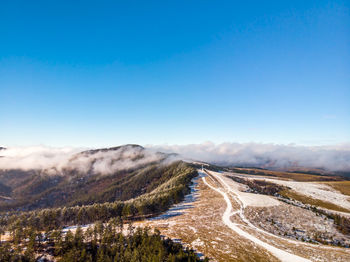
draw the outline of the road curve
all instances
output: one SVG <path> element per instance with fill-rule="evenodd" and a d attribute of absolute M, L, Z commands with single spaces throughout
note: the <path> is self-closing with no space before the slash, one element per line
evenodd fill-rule
<path fill-rule="evenodd" d="M 224 198 L 226 202 L 227 206 L 225 211 L 222 217 L 224 224 L 241 236 L 248 239 L 252 241 L 258 245 L 264 248 L 272 254 L 279 259 L 284 262 L 310 262 L 310 260 L 290 253 L 269 244 L 263 241 L 248 233 L 240 228 L 230 220 L 230 218 L 233 212 L 232 204 L 227 194 L 221 190 L 211 185 L 207 182 L 205 177 L 202 177 L 203 182 L 210 188 L 221 194 Z"/>

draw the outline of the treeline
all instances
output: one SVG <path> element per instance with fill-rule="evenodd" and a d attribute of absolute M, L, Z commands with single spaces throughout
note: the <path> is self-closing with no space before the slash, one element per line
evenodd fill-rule
<path fill-rule="evenodd" d="M 18 229 L 13 232 L 13 238 L 12 242 L 0 243 L 0 261 L 36 261 L 40 259 L 48 258 L 63 262 L 69 262 L 73 261 L 78 262 L 106 262 L 119 261 L 123 262 L 162 261 L 182 261 L 186 262 L 199 261 L 208 261 L 208 259 L 200 260 L 192 249 L 184 249 L 181 244 L 175 243 L 169 239 L 165 239 L 160 235 L 159 231 L 151 232 L 148 228 L 142 229 L 139 228 L 135 229 L 130 223 L 127 233 L 123 233 L 123 226 L 117 219 L 112 219 L 108 224 L 98 223 L 84 230 L 79 227 L 74 232 L 68 231 L 67 233 L 57 230 L 44 233 L 32 228 L 27 228 L 23 230 Z"/>
<path fill-rule="evenodd" d="M 227 176 L 236 182 L 244 184 L 248 186 L 249 187 L 248 192 L 262 194 L 267 195 L 271 195 L 273 196 L 286 189 L 286 187 L 278 185 L 274 183 L 268 182 L 264 180 L 251 180 L 243 178 L 232 176 Z"/>
<path fill-rule="evenodd" d="M 167 165 L 158 163 L 143 166 L 131 171 L 125 170 L 118 172 L 114 175 L 103 177 L 93 177 L 88 181 L 81 184 L 79 188 L 76 189 L 76 193 L 72 195 L 71 200 L 68 204 L 72 206 L 77 205 L 85 205 L 95 203 L 101 203 L 119 201 L 117 200 L 124 201 L 135 198 L 143 194 L 152 192 L 154 190 L 160 185 L 175 177 L 176 177 L 189 167 L 186 163 L 179 161 Z M 87 187 L 93 189 L 93 194 L 86 192 Z"/>
<path fill-rule="evenodd" d="M 0 196 L 10 197 L 7 199 L 0 198 L 0 212 L 17 211 L 31 211 L 36 209 L 79 206 L 84 205 L 90 205 L 96 203 L 102 203 L 120 201 L 124 201 L 138 197 L 145 193 L 149 193 L 156 189 L 159 185 L 177 176 L 186 167 L 186 163 L 179 161 L 168 163 L 160 161 L 156 161 L 134 166 L 121 170 L 117 170 L 112 174 L 106 174 L 92 173 L 89 171 L 82 173 L 78 170 L 62 171 L 62 174 L 50 175 L 41 170 L 25 171 L 18 170 L 0 171 Z M 143 158 L 142 153 L 136 157 Z M 130 158 L 130 162 L 136 159 Z"/>
<path fill-rule="evenodd" d="M 257 175 L 270 176 L 276 176 L 274 175 L 266 172 L 264 172 L 268 170 L 260 168 L 253 167 L 252 169 L 248 168 L 243 168 L 245 169 L 239 168 L 230 168 L 229 170 L 232 172 L 243 174 Z"/>
<path fill-rule="evenodd" d="M 344 234 L 346 235 L 350 235 L 350 219 L 347 217 L 342 216 L 338 215 L 334 215 L 333 220 L 334 218 L 334 223 L 339 231 Z"/>
<path fill-rule="evenodd" d="M 338 231 L 345 235 L 350 235 L 350 219 L 347 217 L 336 214 L 319 209 L 316 207 L 312 207 L 311 209 L 312 211 L 325 216 L 329 219 L 331 219 L 334 221 L 334 225 L 335 225 Z"/>
<path fill-rule="evenodd" d="M 173 176 L 162 180 L 162 183 L 157 186 L 155 190 L 144 194 L 134 199 L 126 201 L 118 201 L 110 203 L 97 204 L 69 207 L 51 208 L 24 212 L 8 213 L 1 214 L 0 219 L 0 227 L 4 229 L 9 230 L 14 227 L 23 227 L 21 228 L 32 227 L 41 230 L 51 230 L 63 227 L 63 226 L 88 224 L 97 221 L 107 222 L 110 218 L 117 217 L 121 217 L 125 220 L 132 220 L 144 217 L 156 215 L 167 210 L 172 205 L 181 202 L 186 194 L 190 192 L 190 184 L 192 179 L 197 175 L 197 171 L 192 167 L 184 163 L 180 163 L 175 166 L 176 170 L 173 170 Z"/>

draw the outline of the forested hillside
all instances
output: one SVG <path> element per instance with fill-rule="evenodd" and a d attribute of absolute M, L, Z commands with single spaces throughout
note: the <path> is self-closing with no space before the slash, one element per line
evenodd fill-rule
<path fill-rule="evenodd" d="M 138 197 L 124 201 L 107 202 L 99 204 L 80 205 L 69 207 L 64 207 L 40 209 L 29 211 L 3 212 L 0 217 L 0 225 L 8 229 L 13 227 L 18 228 L 31 226 L 38 229 L 49 230 L 68 225 L 83 224 L 99 221 L 105 222 L 114 217 L 121 217 L 127 220 L 155 215 L 166 210 L 172 205 L 181 201 L 185 195 L 190 191 L 189 187 L 192 178 L 196 176 L 197 172 L 194 168 L 183 162 L 176 162 L 164 167 L 159 167 L 162 172 L 156 172 L 160 177 L 149 184 L 149 188 L 154 188 L 151 192 L 139 195 Z M 143 188 L 147 185 L 148 178 L 137 184 Z"/>
<path fill-rule="evenodd" d="M 106 224 L 98 223 L 84 231 L 79 226 L 75 232 L 68 231 L 65 235 L 60 231 L 54 231 L 42 233 L 34 228 L 27 228 L 21 235 L 16 234 L 13 242 L 15 248 L 9 243 L 0 244 L 0 261 L 53 261 L 70 262 L 74 261 L 78 262 L 95 261 L 101 262 L 114 261 L 136 262 L 147 261 L 181 261 L 185 262 L 208 261 L 207 257 L 203 260 L 199 259 L 192 249 L 184 249 L 180 243 L 175 243 L 171 240 L 162 238 L 159 231 L 151 232 L 147 229 L 135 229 L 130 225 L 127 233 L 122 233 L 122 228 L 115 220 L 111 220 L 111 222 Z"/>
<path fill-rule="evenodd" d="M 64 167 L 54 168 L 23 170 L 19 169 L 11 170 L 0 170 L 0 235 L 6 231 L 10 232 L 11 238 L 6 244 L 0 244 L 0 261 L 10 260 L 17 261 L 33 261 L 33 254 L 48 254 L 57 258 L 61 261 L 111 261 L 115 260 L 124 261 L 199 261 L 193 251 L 189 250 L 184 251 L 182 246 L 169 240 L 164 240 L 157 234 L 150 233 L 146 231 L 129 232 L 127 236 L 121 234 L 115 227 L 134 220 L 156 215 L 166 210 L 172 205 L 180 202 L 190 190 L 191 179 L 198 175 L 196 169 L 189 164 L 181 161 L 174 161 L 173 156 L 157 152 L 150 152 L 138 145 L 129 145 L 121 147 L 84 151 L 73 156 Z M 73 225 L 84 225 L 98 222 L 93 232 L 88 231 L 84 233 L 78 230 L 75 234 L 69 233 L 65 236 L 61 235 L 62 227 Z M 22 253 L 24 245 L 27 251 Z M 144 252 L 139 252 L 140 247 Z"/>
<path fill-rule="evenodd" d="M 163 182 L 171 178 L 174 174 L 174 166 L 170 164 L 169 155 L 156 152 L 151 152 L 140 146 L 134 145 L 128 145 L 120 147 L 85 151 L 72 156 L 67 163 L 60 167 L 53 166 L 49 168 L 24 170 L 18 169 L 0 170 L 0 211 L 24 211 L 42 208 L 68 206 L 82 205 L 128 200 L 150 192 Z"/>
<path fill-rule="evenodd" d="M 180 161 L 172 161 L 167 154 L 148 152 L 142 147 L 134 145 L 106 149 L 85 151 L 74 156 L 70 162 L 73 166 L 66 166 L 62 169 L 61 173 L 57 172 L 52 175 L 47 174 L 48 170 L 33 170 L 27 171 L 11 170 L 3 171 L 0 177 L 1 184 L 0 188 L 2 197 L 1 201 L 0 226 L 7 228 L 30 227 L 45 230 L 50 230 L 69 225 L 84 224 L 100 221 L 105 222 L 114 217 L 120 217 L 125 220 L 130 220 L 159 214 L 174 204 L 180 202 L 188 191 L 191 179 L 197 175 L 197 171 L 187 163 Z M 107 161 L 108 165 L 104 164 L 103 169 L 105 173 L 97 171 L 96 162 Z M 85 166 L 74 165 L 78 158 Z"/>

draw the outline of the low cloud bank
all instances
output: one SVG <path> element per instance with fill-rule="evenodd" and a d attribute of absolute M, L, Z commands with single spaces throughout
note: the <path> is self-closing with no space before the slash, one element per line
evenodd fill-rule
<path fill-rule="evenodd" d="M 310 168 L 321 168 L 330 171 L 350 171 L 350 144 L 346 144 L 331 146 L 319 146 L 311 147 L 291 145 L 262 144 L 258 143 L 228 143 L 216 144 L 209 142 L 200 144 L 151 146 L 153 149 L 165 152 L 172 152 L 180 154 L 183 158 L 203 161 L 215 164 L 228 165 L 266 167 L 275 168 L 305 167 Z"/>
<path fill-rule="evenodd" d="M 209 142 L 200 144 L 182 145 L 156 145 L 148 146 L 147 149 L 137 146 L 125 146 L 118 149 L 110 150 L 98 150 L 81 153 L 84 149 L 80 148 L 57 148 L 41 146 L 31 147 L 11 147 L 4 150 L 0 150 L 0 170 L 20 169 L 23 170 L 42 170 L 49 174 L 60 174 L 69 173 L 70 170 L 77 170 L 82 173 L 110 174 L 117 171 L 132 168 L 152 162 L 161 161 L 168 163 L 178 159 L 203 161 L 215 164 L 225 165 L 248 166 L 252 166 L 270 168 L 287 168 L 294 167 L 321 168 L 330 171 L 350 171 L 350 144 L 346 144 L 334 146 L 326 146 L 312 147 L 289 145 L 263 144 L 257 143 L 228 143 L 216 144 Z M 168 157 L 156 152 L 173 153 L 178 153 L 178 157 Z"/>
<path fill-rule="evenodd" d="M 56 168 L 57 170 L 61 170 L 68 163 L 70 158 L 75 154 L 81 151 L 83 149 L 73 148 L 57 148 L 42 146 L 33 146 L 29 147 L 10 147 L 4 150 L 0 150 L 0 169 L 19 169 L 23 170 L 42 169 L 47 169 Z"/>
<path fill-rule="evenodd" d="M 126 146 L 112 150 L 107 150 L 87 151 L 80 153 L 84 150 L 77 148 L 56 148 L 40 146 L 34 147 L 11 147 L 0 151 L 0 170 L 5 170 L 18 169 L 27 171 L 30 170 L 42 170 L 47 174 L 65 174 L 72 170 L 76 170 L 82 173 L 109 174 L 121 170 L 132 168 L 149 163 L 162 160 L 165 156 L 152 150 L 136 146 Z"/>

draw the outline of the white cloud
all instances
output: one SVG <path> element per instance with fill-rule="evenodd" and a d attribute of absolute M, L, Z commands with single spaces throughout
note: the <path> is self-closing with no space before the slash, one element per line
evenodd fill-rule
<path fill-rule="evenodd" d="M 258 143 L 229 143 L 215 144 L 211 142 L 206 142 L 201 144 L 181 145 L 173 145 L 151 146 L 153 148 L 165 152 L 174 152 L 179 154 L 184 158 L 204 161 L 217 164 L 242 165 L 283 168 L 296 166 L 312 168 L 323 168 L 332 171 L 350 171 L 350 144 L 345 144 L 330 146 L 311 147 L 291 145 L 264 144 Z"/>
<path fill-rule="evenodd" d="M 86 153 L 78 154 L 83 150 L 76 148 L 54 148 L 42 146 L 36 146 L 34 147 L 11 147 L 5 150 L 0 150 L 0 169 L 7 170 L 13 169 L 30 170 L 43 170 L 48 174 L 62 174 L 70 170 L 77 170 L 82 173 L 86 173 L 90 172 L 100 174 L 110 174 L 117 171 L 135 167 L 160 160 L 164 157 L 150 149 L 143 150 L 141 147 L 126 146 L 116 150 L 104 151 L 99 151 L 92 153 Z"/>
<path fill-rule="evenodd" d="M 57 148 L 42 146 L 34 146 L 30 147 L 10 147 L 5 150 L 0 151 L 0 169 L 21 169 L 25 170 L 36 169 L 48 169 L 54 167 L 58 169 L 62 169 L 66 164 L 72 156 L 74 154 L 81 151 L 81 149 L 75 148 Z"/>
<path fill-rule="evenodd" d="M 92 154 L 77 154 L 84 149 L 78 148 L 57 148 L 41 146 L 29 147 L 10 147 L 5 150 L 0 150 L 0 169 L 17 169 L 28 170 L 35 169 L 44 170 L 50 174 L 61 174 L 65 171 L 74 169 L 84 173 L 92 172 L 102 174 L 109 174 L 119 170 L 132 168 L 137 166 L 142 165 L 155 161 L 161 160 L 162 156 L 155 151 L 170 153 L 176 153 L 180 154 L 179 158 L 184 159 L 199 160 L 212 163 L 231 165 L 242 165 L 283 168 L 297 166 L 312 168 L 322 168 L 332 171 L 350 171 L 350 144 L 346 144 L 330 146 L 309 147 L 305 146 L 250 143 L 229 143 L 215 144 L 211 142 L 206 142 L 201 144 L 179 145 L 154 145 L 150 146 L 145 150 L 139 147 L 126 147 L 122 149 L 111 151 L 99 151 Z M 175 159 L 167 159 L 167 163 Z"/>

